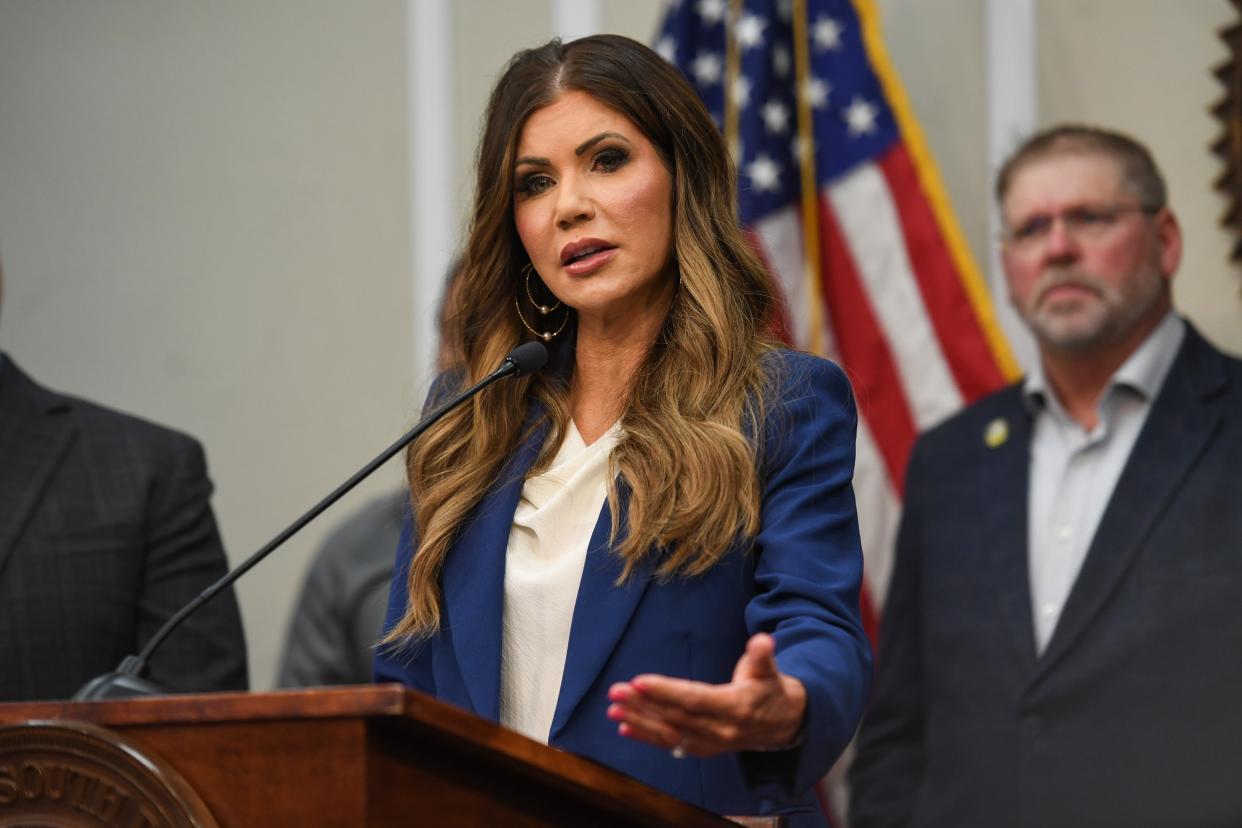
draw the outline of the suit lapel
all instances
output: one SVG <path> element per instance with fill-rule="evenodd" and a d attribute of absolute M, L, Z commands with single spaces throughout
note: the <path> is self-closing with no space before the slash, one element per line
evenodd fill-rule
<path fill-rule="evenodd" d="M 506 549 L 513 519 L 527 472 L 537 457 L 548 431 L 546 423 L 537 428 L 515 454 L 495 485 L 472 514 L 446 559 L 442 578 L 445 610 L 457 663 L 475 712 L 494 721 L 499 721 L 500 670 Z"/>
<path fill-rule="evenodd" d="M 607 542 L 612 522 L 611 510 L 606 502 L 592 535 L 575 606 L 562 682 L 549 737 L 551 742 L 556 739 L 604 667 L 629 623 L 650 581 L 651 561 L 646 562 L 620 587 L 616 586 L 622 571 L 622 561 Z M 619 526 L 625 532 L 628 492 L 622 484 L 619 498 L 621 502 Z"/>
<path fill-rule="evenodd" d="M 2 571 L 51 476 L 77 433 L 71 419 L 63 415 L 69 408 L 68 402 L 41 389 L 25 376 L 6 355 L 0 370 L 0 571 Z"/>
<path fill-rule="evenodd" d="M 1121 581 L 1133 561 L 1142 542 L 1220 427 L 1220 413 L 1204 401 L 1226 383 L 1225 373 L 1217 355 L 1188 324 L 1185 342 L 1150 412 L 1100 522 L 1082 566 L 1040 664 L 1040 675 L 1050 669 L 1080 638 Z"/>
<path fill-rule="evenodd" d="M 994 547 L 988 558 L 995 571 L 990 583 L 997 585 L 994 597 L 1019 674 L 1024 679 L 1029 676 L 1035 664 L 1034 635 L 1029 584 L 1027 512 L 1028 506 L 1031 416 L 1021 401 L 1020 387 L 1014 387 L 1005 402 L 1005 415 L 991 422 L 1003 421 L 1010 435 L 999 445 L 988 449 L 990 455 L 983 465 L 982 488 L 977 496 L 984 539 Z"/>

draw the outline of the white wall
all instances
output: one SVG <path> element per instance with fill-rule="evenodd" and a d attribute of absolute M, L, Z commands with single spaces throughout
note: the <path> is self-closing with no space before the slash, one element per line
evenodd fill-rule
<path fill-rule="evenodd" d="M 6 0 L 0 4 L 0 239 L 6 286 L 0 326 L 0 345 L 42 382 L 190 431 L 204 442 L 217 492 L 213 502 L 233 561 L 249 554 L 401 432 L 411 419 L 412 355 L 408 353 L 408 290 L 403 2 L 344 4 L 327 0 L 231 0 L 200 4 L 142 0 Z M 240 589 L 255 685 L 270 685 L 276 649 L 307 552 L 331 521 L 324 521 L 251 573 Z"/>
<path fill-rule="evenodd" d="M 176 426 L 204 440 L 217 490 L 215 506 L 233 560 L 247 555 L 404 429 L 417 406 L 427 355 L 409 354 L 411 293 L 407 175 L 405 3 L 400 0 L 220 0 L 207 4 L 153 0 L 0 0 L 0 245 L 6 277 L 0 344 L 43 382 Z M 1210 337 L 1242 353 L 1242 278 L 1227 258 L 1231 240 L 1215 222 L 1225 203 L 1210 187 L 1219 168 L 1207 148 L 1217 129 L 1207 111 L 1219 94 L 1209 70 L 1226 56 L 1214 33 L 1231 14 L 1227 0 L 1039 0 L 1041 122 L 1087 119 L 1127 129 L 1150 142 L 1165 170 L 1189 240 L 1177 301 Z M 881 0 L 890 53 L 909 91 L 978 260 L 988 250 L 983 0 Z M 457 0 L 453 8 L 455 65 L 446 77 L 456 99 L 455 191 L 416 194 L 428 208 L 465 214 L 480 115 L 491 83 L 512 52 L 552 36 L 551 1 Z M 240 588 L 256 687 L 270 686 L 279 640 L 310 548 L 334 522 L 331 515 L 249 575 Z M 649 41 L 661 12 L 658 0 L 601 0 L 604 28 Z M 371 493 L 397 482 L 396 464 Z M 368 495 L 362 492 L 341 505 L 337 518 Z"/>
<path fill-rule="evenodd" d="M 1175 287 L 1175 303 L 1212 339 L 1235 353 L 1242 353 L 1242 268 L 1227 261 L 1234 238 L 1217 223 L 1228 202 L 1211 188 L 1223 168 L 1209 147 L 1222 133 L 1222 127 L 1209 111 L 1225 92 L 1210 71 L 1228 58 L 1228 50 L 1216 33 L 1236 15 L 1226 0 L 1108 0 L 1042 0 L 1039 38 L 1041 42 L 1041 109 L 1045 122 L 1081 120 L 1102 122 L 1140 136 L 1150 147 L 1168 180 L 1171 202 L 1181 220 L 1187 249 Z"/>

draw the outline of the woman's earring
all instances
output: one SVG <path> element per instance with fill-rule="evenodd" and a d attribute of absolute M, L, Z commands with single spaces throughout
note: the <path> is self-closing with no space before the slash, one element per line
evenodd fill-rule
<path fill-rule="evenodd" d="M 532 335 L 545 342 L 549 342 L 563 331 L 569 318 L 569 309 L 565 308 L 560 326 L 554 331 L 538 331 L 528 323 L 521 310 L 519 295 L 514 296 L 515 309 L 522 324 Z M 535 301 L 530 285 L 530 281 L 533 270 L 533 263 L 528 262 L 522 269 L 524 276 L 526 295 L 530 303 L 542 317 L 561 307 L 561 303 L 558 299 L 553 305 L 543 305 Z"/>
<path fill-rule="evenodd" d="M 533 270 L 533 263 L 529 262 L 522 268 L 525 279 L 525 290 L 527 297 L 530 302 L 541 315 L 546 315 L 560 307 L 560 301 L 556 300 L 554 304 L 549 306 L 538 303 L 534 298 L 531 289 L 530 281 Z"/>

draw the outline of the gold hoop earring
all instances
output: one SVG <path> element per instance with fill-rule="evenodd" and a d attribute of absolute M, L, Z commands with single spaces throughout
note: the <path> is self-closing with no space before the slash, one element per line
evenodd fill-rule
<path fill-rule="evenodd" d="M 563 331 L 567 323 L 569 316 L 569 312 L 567 308 L 563 315 L 562 322 L 556 331 L 548 331 L 540 332 L 534 329 L 527 321 L 521 311 L 519 298 L 514 296 L 515 309 L 522 324 L 531 334 L 545 342 L 549 342 Z"/>
<path fill-rule="evenodd" d="M 562 320 L 558 328 L 554 331 L 538 331 L 527 321 L 520 308 L 520 295 L 514 295 L 514 301 L 515 309 L 522 325 L 535 337 L 545 342 L 549 342 L 563 331 L 568 321 L 569 315 L 569 309 L 565 307 Z M 558 299 L 552 306 L 542 305 L 534 300 L 530 285 L 530 280 L 533 269 L 533 263 L 528 262 L 522 269 L 525 279 L 525 293 L 532 306 L 538 311 L 542 317 L 561 307 L 561 303 Z"/>
<path fill-rule="evenodd" d="M 525 279 L 525 291 L 529 301 L 541 315 L 546 315 L 559 308 L 561 304 L 558 299 L 553 305 L 544 305 L 534 300 L 530 284 L 531 275 L 533 271 L 533 262 L 528 262 L 522 269 Z"/>

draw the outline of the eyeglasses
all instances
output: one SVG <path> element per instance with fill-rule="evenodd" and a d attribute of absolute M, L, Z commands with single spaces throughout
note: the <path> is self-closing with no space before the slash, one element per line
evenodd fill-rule
<path fill-rule="evenodd" d="M 1048 239 L 1057 220 L 1062 220 L 1066 232 L 1078 241 L 1092 241 L 1105 237 L 1117 223 L 1121 216 L 1130 213 L 1156 214 L 1162 208 L 1156 206 L 1125 204 L 1103 206 L 1078 206 L 1053 214 L 1036 214 L 1015 227 L 1007 228 L 1002 234 L 1002 241 L 1010 248 L 1023 253 L 1042 249 Z"/>

